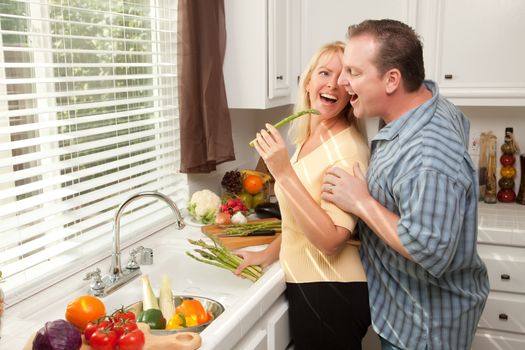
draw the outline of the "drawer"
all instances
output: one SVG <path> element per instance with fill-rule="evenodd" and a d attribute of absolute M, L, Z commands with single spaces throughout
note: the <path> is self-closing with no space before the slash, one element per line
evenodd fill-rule
<path fill-rule="evenodd" d="M 525 249 L 519 248 L 479 244 L 478 251 L 480 255 L 487 267 L 491 290 L 512 292 L 517 293 L 525 293 Z"/>
<path fill-rule="evenodd" d="M 525 334 L 521 334 L 507 333 L 494 331 L 478 330 L 474 338 L 471 350 L 518 350 L 525 349 Z"/>
<path fill-rule="evenodd" d="M 525 295 L 496 292 L 491 292 L 489 296 L 478 326 L 484 328 L 496 330 L 521 333 L 525 333 Z"/>

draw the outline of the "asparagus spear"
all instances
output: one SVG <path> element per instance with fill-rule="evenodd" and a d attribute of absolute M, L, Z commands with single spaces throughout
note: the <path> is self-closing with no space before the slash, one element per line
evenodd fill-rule
<path fill-rule="evenodd" d="M 320 113 L 318 110 L 314 109 L 307 109 L 288 116 L 284 118 L 280 121 L 275 124 L 274 125 L 275 128 L 279 128 L 299 117 L 306 114 L 315 114 L 319 115 Z M 257 139 L 253 139 L 249 144 L 250 147 L 254 147 L 256 140 Z"/>
<path fill-rule="evenodd" d="M 240 235 L 259 230 L 270 230 L 281 231 L 281 221 L 269 221 L 267 222 L 251 223 L 232 225 L 220 225 L 219 227 L 223 229 L 222 235 Z"/>
<path fill-rule="evenodd" d="M 207 243 L 202 240 L 187 240 L 192 244 L 205 249 L 194 249 L 194 252 L 198 253 L 200 257 L 196 256 L 189 252 L 186 252 L 187 255 L 198 261 L 218 267 L 226 269 L 233 272 L 239 265 L 242 261 L 242 258 L 233 254 L 221 244 L 218 240 L 211 237 L 213 245 Z M 262 276 L 262 267 L 252 265 L 247 267 L 241 272 L 241 276 L 245 277 L 254 282 Z"/>

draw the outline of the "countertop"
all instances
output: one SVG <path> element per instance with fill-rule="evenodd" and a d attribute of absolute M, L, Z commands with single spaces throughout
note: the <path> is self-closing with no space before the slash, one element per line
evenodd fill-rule
<path fill-rule="evenodd" d="M 225 276 L 227 281 L 217 289 L 225 290 L 225 285 L 233 281 L 239 293 L 229 291 L 221 293 L 213 291 L 209 292 L 199 290 L 198 285 L 188 289 L 183 292 L 198 295 L 211 297 L 220 302 L 225 306 L 226 311 L 201 333 L 202 341 L 201 349 L 224 349 L 233 347 L 260 317 L 269 306 L 281 295 L 285 288 L 284 275 L 278 263 L 274 263 L 266 269 L 264 275 L 255 283 L 237 277 L 225 270 L 210 266 L 214 274 Z M 48 321 L 63 318 L 67 303 L 77 296 L 87 294 L 89 282 L 81 280 L 87 271 L 92 271 L 97 266 L 103 271 L 107 271 L 109 267 L 109 259 L 97 265 L 91 266 L 69 278 L 56 284 L 50 288 L 31 297 L 7 309 L 3 317 L 2 322 L 0 349 L 21 349 L 26 343 L 30 335 L 38 330 Z M 166 247 L 194 248 L 186 242 L 188 238 L 197 239 L 205 237 L 201 232 L 199 227 L 187 226 L 181 231 L 168 227 L 150 236 L 134 246 L 154 247 L 160 244 Z M 155 268 L 156 261 L 162 261 L 165 257 L 160 255 L 167 254 L 154 250 L 154 265 L 141 267 L 144 274 Z M 118 302 L 108 297 L 101 298 L 106 305 L 107 313 L 119 307 Z M 265 246 L 245 248 L 248 249 L 261 249 Z M 123 250 L 122 256 L 126 256 L 127 251 Z M 178 281 L 172 281 L 173 286 Z"/>
<path fill-rule="evenodd" d="M 245 284 L 245 288 L 239 293 L 226 293 L 214 295 L 226 306 L 226 311 L 201 333 L 202 339 L 202 349 L 227 349 L 233 347 L 285 290 L 284 274 L 277 262 L 266 269 L 262 278 L 254 284 L 246 280 L 236 283 L 240 285 Z M 70 278 L 56 284 L 52 287 L 7 309 L 2 321 L 2 338 L 0 342 L 0 349 L 21 349 L 26 342 L 30 334 L 42 327 L 46 321 L 63 318 L 66 305 L 76 295 L 87 294 L 88 283 L 82 279 L 86 272 L 98 267 L 105 272 L 109 267 L 109 259 L 103 263 L 89 267 Z M 482 244 L 496 244 L 525 246 L 525 206 L 514 204 L 490 204 L 480 203 L 478 219 L 479 234 L 478 241 Z M 154 247 L 160 244 L 170 247 L 188 247 L 187 238 L 198 239 L 204 237 L 199 227 L 188 226 L 179 232 L 170 227 L 164 229 L 140 242 L 144 247 Z M 154 260 L 163 260 L 162 253 L 155 252 Z M 149 272 L 150 267 L 143 266 L 143 273 Z M 262 245 L 251 249 L 263 249 Z M 127 253 L 124 249 L 123 256 Z M 233 281 L 227 276 L 228 281 Z"/>

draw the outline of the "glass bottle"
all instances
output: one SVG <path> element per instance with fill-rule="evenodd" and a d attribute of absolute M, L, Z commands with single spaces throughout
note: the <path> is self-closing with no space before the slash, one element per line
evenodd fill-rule
<path fill-rule="evenodd" d="M 488 151 L 487 174 L 487 178 L 485 194 L 484 201 L 486 203 L 497 203 L 497 191 L 496 168 L 496 135 L 489 135 L 488 140 Z"/>

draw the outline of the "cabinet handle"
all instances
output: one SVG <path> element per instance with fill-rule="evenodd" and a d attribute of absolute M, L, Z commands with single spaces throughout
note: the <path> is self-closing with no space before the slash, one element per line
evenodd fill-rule
<path fill-rule="evenodd" d="M 283 80 L 283 75 L 279 75 L 275 78 L 278 80 Z"/>
<path fill-rule="evenodd" d="M 446 79 L 452 79 L 453 77 L 453 75 L 451 74 L 445 74 L 444 77 Z"/>
<path fill-rule="evenodd" d="M 501 274 L 501 279 L 504 280 L 510 280 L 510 275 L 506 274 Z"/>
<path fill-rule="evenodd" d="M 507 321 L 508 319 L 508 315 L 504 313 L 500 313 L 502 314 L 499 314 L 499 319 L 502 320 Z"/>

